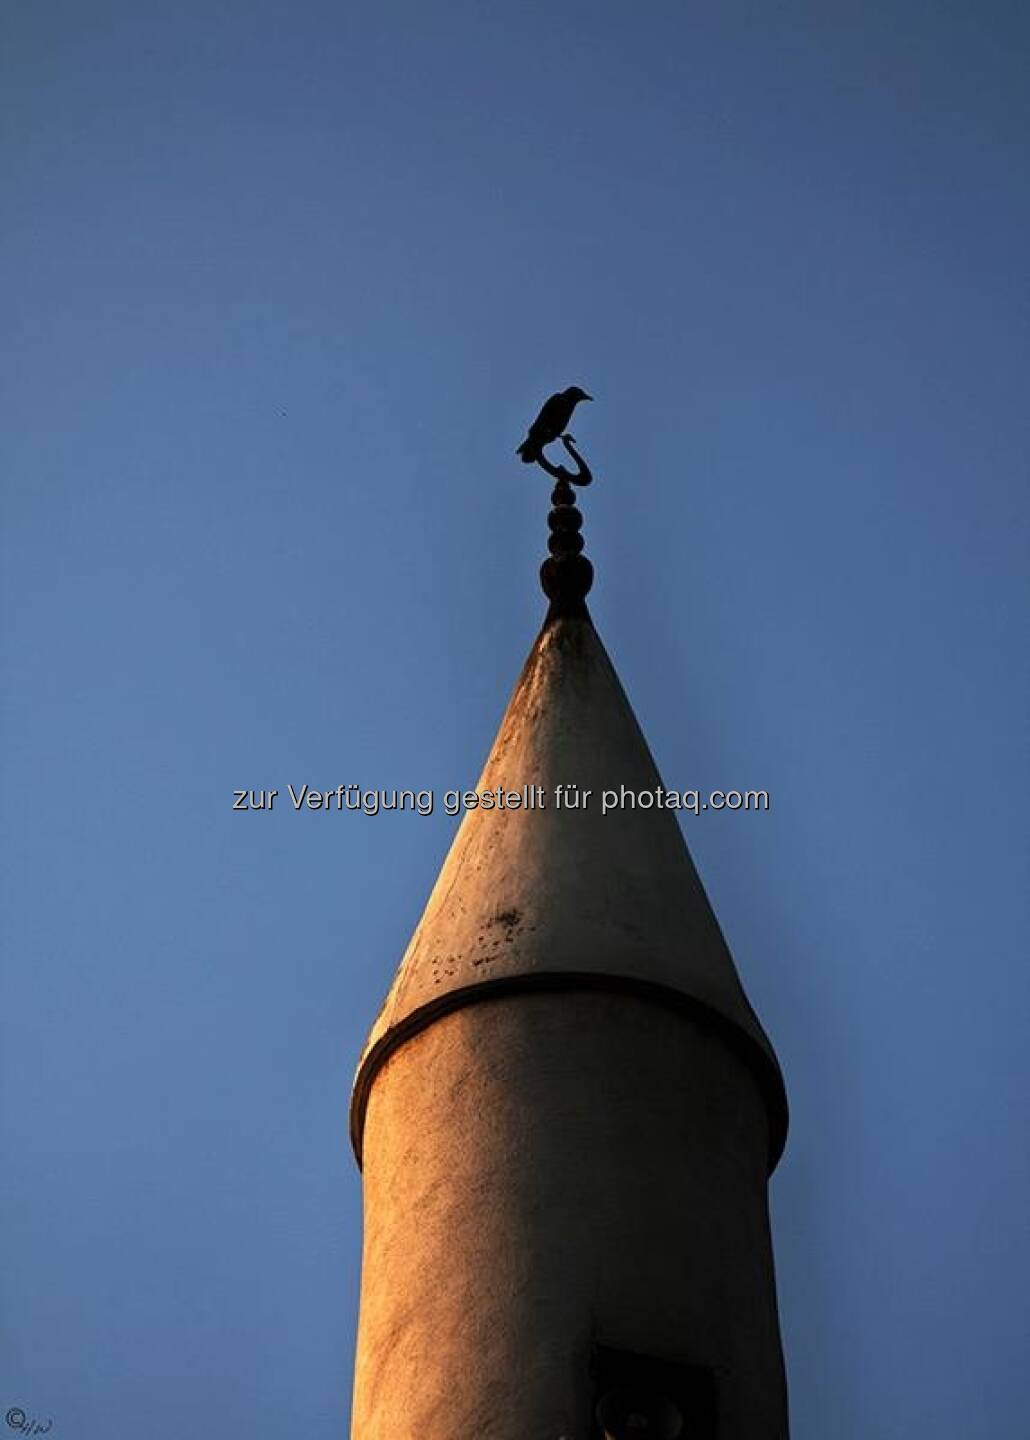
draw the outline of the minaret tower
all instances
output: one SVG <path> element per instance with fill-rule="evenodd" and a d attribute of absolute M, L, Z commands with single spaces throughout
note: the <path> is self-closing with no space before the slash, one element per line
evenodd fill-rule
<path fill-rule="evenodd" d="M 672 810 L 627 805 L 601 810 L 603 791 L 654 792 L 662 780 L 584 602 L 593 578 L 569 481 L 589 482 L 590 473 L 567 438 L 579 475 L 556 466 L 549 549 L 540 575 L 551 606 L 515 688 L 476 790 L 523 794 L 544 804 L 467 811 L 360 1060 L 351 1103 L 351 1132 L 364 1187 L 364 1244 L 352 1440 L 749 1440 L 786 1440 L 787 1410 L 767 1205 L 767 1177 L 783 1151 L 787 1120 L 785 1092 L 776 1057 L 747 999 Z M 556 787 L 568 787 L 582 798 L 577 809 L 558 804 Z"/>

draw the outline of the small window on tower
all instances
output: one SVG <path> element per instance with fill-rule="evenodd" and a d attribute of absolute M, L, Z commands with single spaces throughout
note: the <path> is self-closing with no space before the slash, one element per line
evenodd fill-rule
<path fill-rule="evenodd" d="M 713 1373 L 709 1369 L 598 1346 L 593 1356 L 594 1400 L 594 1440 L 716 1440 L 716 1391 Z"/>

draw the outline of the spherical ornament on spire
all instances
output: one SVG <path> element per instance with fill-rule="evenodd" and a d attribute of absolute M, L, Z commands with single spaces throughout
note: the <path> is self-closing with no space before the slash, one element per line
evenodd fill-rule
<path fill-rule="evenodd" d="M 582 534 L 583 516 L 575 504 L 571 483 L 563 478 L 557 483 L 551 497 L 553 507 L 547 517 L 551 533 L 548 540 L 549 557 L 543 562 L 540 572 L 541 585 L 555 612 L 580 605 L 590 591 L 593 580 L 593 565 L 583 553 L 584 543 Z"/>

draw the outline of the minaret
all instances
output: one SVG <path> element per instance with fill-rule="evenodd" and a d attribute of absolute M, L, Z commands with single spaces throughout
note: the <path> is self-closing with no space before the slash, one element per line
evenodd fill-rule
<path fill-rule="evenodd" d="M 774 1052 L 750 1006 L 672 810 L 624 805 L 602 811 L 603 791 L 654 792 L 663 782 L 584 602 L 592 580 L 567 470 L 548 466 L 560 479 L 552 497 L 550 555 L 540 574 L 551 606 L 514 691 L 476 790 L 523 794 L 544 804 L 467 811 L 358 1064 L 350 1129 L 364 1181 L 364 1241 L 352 1440 L 741 1440 L 785 1440 L 787 1411 L 767 1206 L 767 1177 L 783 1149 L 787 1119 L 784 1087 Z M 579 808 L 558 805 L 556 786 L 580 792 Z"/>

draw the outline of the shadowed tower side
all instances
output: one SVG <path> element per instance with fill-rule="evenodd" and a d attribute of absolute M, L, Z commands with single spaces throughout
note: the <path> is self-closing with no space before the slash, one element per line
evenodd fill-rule
<path fill-rule="evenodd" d="M 767 1208 L 767 1178 L 785 1143 L 787 1101 L 774 1053 L 751 1008 L 672 811 L 599 807 L 603 790 L 653 791 L 662 784 L 639 726 L 585 606 L 591 579 L 568 484 L 559 477 L 543 579 L 552 606 L 516 684 L 477 790 L 542 791 L 544 806 L 467 812 L 359 1062 L 351 1106 L 352 1139 L 363 1171 L 364 1241 L 352 1432 L 354 1440 L 597 1440 L 606 1433 L 618 1440 L 782 1440 L 787 1434 L 786 1399 Z M 585 809 L 556 805 L 555 786 L 593 792 Z"/>

